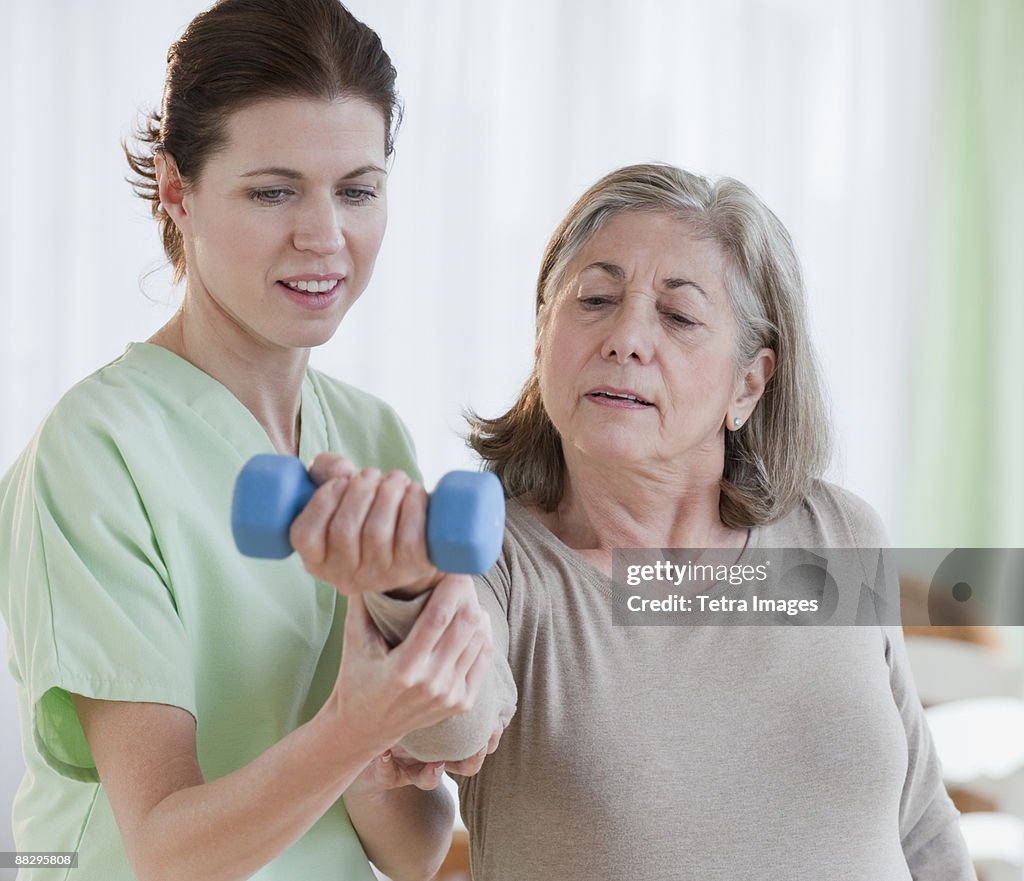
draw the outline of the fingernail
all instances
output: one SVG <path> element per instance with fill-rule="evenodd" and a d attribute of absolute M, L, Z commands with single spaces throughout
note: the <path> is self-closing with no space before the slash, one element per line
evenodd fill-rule
<path fill-rule="evenodd" d="M 389 763 L 392 758 L 391 752 L 386 752 L 381 755 L 380 760 L 383 763 Z"/>

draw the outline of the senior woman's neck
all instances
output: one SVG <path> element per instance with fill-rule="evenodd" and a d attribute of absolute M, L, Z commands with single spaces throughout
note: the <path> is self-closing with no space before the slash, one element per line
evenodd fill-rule
<path fill-rule="evenodd" d="M 553 512 L 536 512 L 541 522 L 566 545 L 577 550 L 609 550 L 622 547 L 699 547 L 743 548 L 749 531 L 727 527 L 722 523 L 719 512 L 719 475 L 666 476 L 653 471 L 644 473 L 612 472 L 601 466 L 576 465 L 568 467 L 562 500 Z"/>

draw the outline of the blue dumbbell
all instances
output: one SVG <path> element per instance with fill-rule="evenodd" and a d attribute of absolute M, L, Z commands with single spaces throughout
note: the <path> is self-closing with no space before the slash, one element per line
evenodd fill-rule
<path fill-rule="evenodd" d="M 427 517 L 427 547 L 430 560 L 441 572 L 477 574 L 490 570 L 500 552 L 504 528 L 505 506 L 503 491 L 495 475 L 488 472 L 453 471 L 443 477 L 429 498 Z M 291 456 L 261 454 L 253 457 L 240 472 L 234 490 L 231 520 L 235 543 L 243 555 L 282 560 L 293 552 L 288 535 L 291 523 L 309 501 L 316 488 L 301 460 Z"/>

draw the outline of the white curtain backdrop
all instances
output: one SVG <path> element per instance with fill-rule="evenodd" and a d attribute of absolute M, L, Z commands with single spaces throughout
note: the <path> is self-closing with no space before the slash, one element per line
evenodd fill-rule
<path fill-rule="evenodd" d="M 789 227 L 804 262 L 815 338 L 829 384 L 841 448 L 831 476 L 872 502 L 899 541 L 912 292 L 921 284 L 932 95 L 935 3 L 927 0 L 471 0 L 351 0 L 351 10 L 378 30 L 398 69 L 407 110 L 390 179 L 390 225 L 374 280 L 333 341 L 313 356 L 315 365 L 391 401 L 413 430 L 428 486 L 449 469 L 474 465 L 461 440 L 463 407 L 491 416 L 511 403 L 532 362 L 533 285 L 544 244 L 567 207 L 596 178 L 620 164 L 659 159 L 713 175 L 732 175 L 753 186 Z M 128 187 L 119 144 L 139 110 L 159 104 L 166 48 L 206 3 L 195 0 L 0 0 L 0 163 L 4 210 L 0 211 L 0 414 L 0 472 L 6 470 L 63 390 L 163 324 L 176 305 L 152 220 Z M 7 757 L 16 754 L 17 728 L 9 685 L 0 698 L 0 733 Z M 18 771 L 11 767 L 0 792 L 0 807 L 8 804 Z"/>

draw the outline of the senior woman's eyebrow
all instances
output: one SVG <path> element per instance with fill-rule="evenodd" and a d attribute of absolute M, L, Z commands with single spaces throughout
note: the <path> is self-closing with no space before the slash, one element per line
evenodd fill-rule
<path fill-rule="evenodd" d="M 626 277 L 625 271 L 619 266 L 615 264 L 601 261 L 597 261 L 585 267 L 581 270 L 581 274 L 595 269 L 602 271 L 617 281 L 625 281 Z"/>
<path fill-rule="evenodd" d="M 624 269 L 616 264 L 603 261 L 597 261 L 588 265 L 581 270 L 581 274 L 594 270 L 602 271 L 617 281 L 622 282 L 626 281 L 626 273 Z M 696 282 L 690 279 L 671 276 L 662 279 L 662 285 L 669 290 L 674 290 L 686 286 L 694 287 L 708 302 L 714 298 Z"/>
<path fill-rule="evenodd" d="M 672 290 L 687 286 L 691 286 L 697 290 L 704 298 L 710 301 L 713 299 L 707 291 L 706 291 L 697 283 L 689 279 L 670 277 L 666 277 L 662 283 L 667 289 Z"/>

